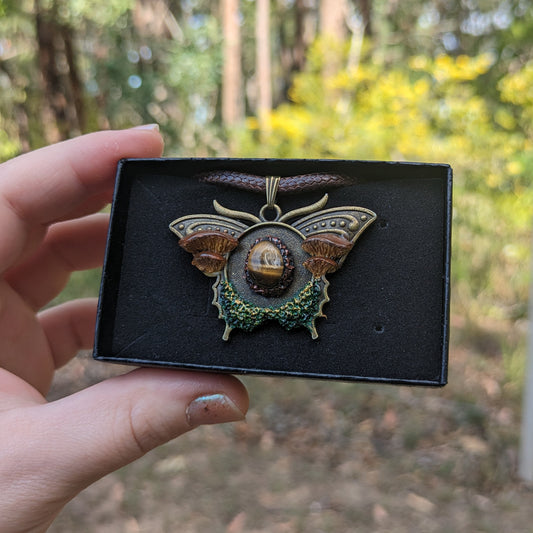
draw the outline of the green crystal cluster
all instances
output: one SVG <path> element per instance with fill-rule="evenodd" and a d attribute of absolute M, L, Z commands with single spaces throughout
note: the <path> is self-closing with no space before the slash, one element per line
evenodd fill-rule
<path fill-rule="evenodd" d="M 219 301 L 224 319 L 230 328 L 238 328 L 247 331 L 251 331 L 268 320 L 277 320 L 281 326 L 288 330 L 301 326 L 311 330 L 315 319 L 319 315 L 322 290 L 318 279 L 313 279 L 307 283 L 297 295 L 291 300 L 278 307 L 258 307 L 245 301 L 235 290 L 231 283 L 223 280 L 220 292 Z"/>

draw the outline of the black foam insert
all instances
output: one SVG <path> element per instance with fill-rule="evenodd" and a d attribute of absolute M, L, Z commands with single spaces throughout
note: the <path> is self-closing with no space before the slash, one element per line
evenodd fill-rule
<path fill-rule="evenodd" d="M 452 171 L 448 165 L 325 160 L 169 159 L 127 160 L 119 163 L 99 304 L 94 357 L 100 360 L 131 364 L 232 372 L 444 386 L 447 376 L 449 313 L 449 279 Z M 315 320 L 319 338 L 314 341 L 305 328 L 287 331 L 272 321 L 251 332 L 233 329 L 229 341 L 222 341 L 225 324 L 212 304 L 212 281 L 191 265 L 191 256 L 178 246 L 178 239 L 169 229 L 169 223 L 182 215 L 214 213 L 213 199 L 229 208 L 256 214 L 265 203 L 265 195 L 221 185 L 201 183 L 196 176 L 204 172 L 224 169 L 260 175 L 291 176 L 310 173 L 336 173 L 348 176 L 354 183 L 344 187 L 277 196 L 277 202 L 284 212 L 316 202 L 328 191 L 328 207 L 351 205 L 372 209 L 377 215 L 376 221 L 360 236 L 341 269 L 328 276 L 330 302 L 323 307 L 327 317 Z"/>

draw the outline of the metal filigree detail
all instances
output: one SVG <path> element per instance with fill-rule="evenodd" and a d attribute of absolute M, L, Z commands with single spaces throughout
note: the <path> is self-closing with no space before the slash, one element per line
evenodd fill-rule
<path fill-rule="evenodd" d="M 369 209 L 351 206 L 324 209 L 328 199 L 327 193 L 316 203 L 296 209 L 285 214 L 275 202 L 280 178 L 268 177 L 266 183 L 267 202 L 261 209 L 258 215 L 227 208 L 214 201 L 215 215 L 204 214 L 183 216 L 171 222 L 169 228 L 180 238 L 179 245 L 194 255 L 192 263 L 206 275 L 216 278 L 213 287 L 213 304 L 219 309 L 219 316 L 226 324 L 223 339 L 228 340 L 232 329 L 251 331 L 267 321 L 276 321 L 287 330 L 299 327 L 307 327 L 313 339 L 318 338 L 315 322 L 317 318 L 325 316 L 322 311 L 324 304 L 329 301 L 327 290 L 329 283 L 325 276 L 340 268 L 359 236 L 376 218 L 376 214 Z M 274 212 L 276 218 L 268 220 L 265 215 L 267 211 Z"/>

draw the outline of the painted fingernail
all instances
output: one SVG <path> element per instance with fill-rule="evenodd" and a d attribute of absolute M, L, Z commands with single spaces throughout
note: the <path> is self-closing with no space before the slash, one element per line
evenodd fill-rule
<path fill-rule="evenodd" d="M 223 394 L 213 394 L 198 397 L 189 404 L 186 411 L 186 416 L 189 424 L 193 427 L 209 424 L 215 424 L 238 421 L 245 418 L 244 414 L 229 397 Z"/>
<path fill-rule="evenodd" d="M 132 129 L 143 130 L 159 131 L 159 125 L 156 123 L 152 123 L 154 124 L 146 124 L 133 127 Z"/>

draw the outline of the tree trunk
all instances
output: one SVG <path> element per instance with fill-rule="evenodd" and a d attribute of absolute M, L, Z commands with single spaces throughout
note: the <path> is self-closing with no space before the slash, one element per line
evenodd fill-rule
<path fill-rule="evenodd" d="M 528 352 L 526 368 L 526 375 L 524 385 L 523 403 L 522 412 L 522 424 L 520 445 L 519 466 L 519 475 L 529 484 L 533 484 L 533 332 L 531 320 L 533 316 L 533 286 L 530 290 L 530 298 L 529 309 L 530 325 L 529 323 L 530 332 L 528 346 Z"/>
<path fill-rule="evenodd" d="M 272 109 L 272 88 L 271 65 L 270 38 L 270 4 L 269 0 L 256 0 L 256 78 L 258 92 L 257 111 L 261 134 L 268 130 L 268 116 Z"/>
<path fill-rule="evenodd" d="M 74 48 L 71 28 L 64 26 L 62 28 L 62 35 L 64 43 L 66 60 L 68 67 L 68 73 L 70 84 L 70 91 L 72 95 L 72 106 L 73 116 L 71 118 L 71 128 L 75 126 L 80 134 L 84 132 L 86 128 L 86 117 L 83 93 L 83 89 L 78 69 Z"/>
<path fill-rule="evenodd" d="M 85 112 L 83 98 L 83 91 L 77 67 L 73 43 L 72 30 L 56 21 L 55 10 L 55 3 L 50 11 L 46 11 L 41 8 L 40 2 L 36 1 L 35 10 L 35 20 L 38 49 L 38 61 L 44 90 L 45 102 L 43 109 L 43 116 L 52 115 L 53 120 L 42 120 L 47 125 L 45 133 L 47 142 L 53 142 L 66 139 L 83 131 L 85 124 Z"/>
<path fill-rule="evenodd" d="M 322 74 L 325 79 L 331 78 L 339 71 L 342 65 L 342 58 L 340 54 L 340 45 L 346 39 L 347 31 L 346 21 L 347 11 L 347 0 L 320 0 L 320 36 L 322 41 L 323 51 L 323 61 Z"/>
<path fill-rule="evenodd" d="M 373 31 L 372 24 L 371 0 L 358 0 L 358 3 L 361 14 L 363 24 L 364 28 L 364 35 L 369 37 L 372 36 Z"/>
<path fill-rule="evenodd" d="M 68 137 L 68 130 L 65 111 L 66 101 L 62 93 L 61 88 L 60 76 L 57 67 L 55 52 L 55 45 L 54 41 L 55 33 L 54 23 L 48 19 L 41 9 L 37 1 L 35 18 L 38 49 L 38 62 L 44 88 L 45 102 L 45 108 L 42 112 L 46 115 L 46 106 L 54 118 L 55 125 L 48 123 L 45 133 L 46 139 L 49 143 L 65 139 Z"/>
<path fill-rule="evenodd" d="M 278 60 L 281 67 L 280 91 L 275 94 L 273 98 L 274 106 L 282 101 L 286 101 L 295 73 L 301 72 L 305 69 L 306 55 L 309 44 L 316 38 L 316 24 L 318 16 L 316 10 L 307 6 L 308 0 L 294 0 L 294 3 L 290 9 L 290 13 L 283 13 L 282 17 L 287 18 L 289 15 L 291 19 L 291 24 L 278 23 L 279 31 L 279 55 Z"/>
<path fill-rule="evenodd" d="M 305 65 L 305 60 L 307 45 L 305 38 L 305 13 L 306 9 L 304 0 L 296 0 L 294 6 L 295 28 L 295 40 L 293 50 L 293 69 L 298 72 L 302 71 Z"/>
<path fill-rule="evenodd" d="M 334 39 L 338 41 L 343 41 L 346 36 L 346 30 L 347 0 L 320 0 L 320 33 L 322 37 L 329 39 Z"/>
<path fill-rule="evenodd" d="M 239 4 L 238 0 L 222 0 L 223 35 L 224 35 L 223 51 L 224 59 L 222 87 L 222 115 L 223 123 L 229 127 L 234 126 L 240 122 L 243 118 L 244 111 L 242 89 L 241 48 L 241 40 L 239 18 Z"/>

